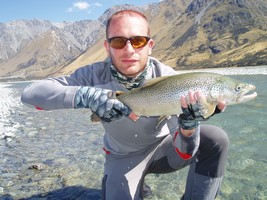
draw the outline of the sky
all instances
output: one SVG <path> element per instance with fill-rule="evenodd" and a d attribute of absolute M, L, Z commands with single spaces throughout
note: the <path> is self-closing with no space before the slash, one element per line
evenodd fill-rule
<path fill-rule="evenodd" d="M 98 0 L 37 0 L 0 0 L 0 22 L 4 23 L 21 19 L 33 19 L 48 20 L 52 22 L 61 22 L 65 21 L 70 22 L 82 20 L 87 19 L 95 20 L 99 18 L 103 14 L 105 10 L 115 5 L 126 4 L 132 4 L 138 6 L 145 5 L 151 3 L 157 3 L 162 0 Z"/>

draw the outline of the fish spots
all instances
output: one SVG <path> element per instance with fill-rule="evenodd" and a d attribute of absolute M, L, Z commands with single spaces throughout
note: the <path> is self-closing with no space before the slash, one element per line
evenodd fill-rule
<path fill-rule="evenodd" d="M 246 101 L 255 98 L 256 94 L 250 95 L 244 95 L 256 88 L 249 87 L 236 87 L 241 85 L 239 84 L 249 85 L 238 80 L 218 74 L 212 73 L 204 73 L 198 72 L 194 73 L 179 74 L 171 76 L 161 77 L 150 80 L 150 82 L 139 88 L 134 89 L 127 93 L 118 96 L 118 99 L 130 108 L 136 115 L 149 117 L 178 115 L 182 112 L 180 99 L 182 95 L 186 97 L 187 102 L 189 102 L 188 91 L 201 91 L 206 98 L 206 102 L 199 102 L 200 106 L 216 105 L 221 101 L 223 101 L 230 105 Z M 209 115 L 212 109 L 205 109 L 203 114 Z M 207 113 L 206 110 L 210 110 Z"/>
<path fill-rule="evenodd" d="M 221 87 L 222 89 L 222 84 L 221 83 L 217 83 L 213 85 L 210 91 L 210 96 L 214 98 L 216 98 L 220 95 Z"/>

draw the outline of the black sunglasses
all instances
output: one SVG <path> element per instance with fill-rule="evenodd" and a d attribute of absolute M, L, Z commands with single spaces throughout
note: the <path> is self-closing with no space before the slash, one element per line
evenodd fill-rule
<path fill-rule="evenodd" d="M 123 49 L 127 43 L 128 39 L 129 40 L 133 48 L 141 48 L 147 45 L 147 44 L 150 39 L 149 37 L 143 36 L 134 36 L 130 38 L 122 37 L 114 37 L 107 39 L 108 42 L 112 48 L 119 49 Z"/>

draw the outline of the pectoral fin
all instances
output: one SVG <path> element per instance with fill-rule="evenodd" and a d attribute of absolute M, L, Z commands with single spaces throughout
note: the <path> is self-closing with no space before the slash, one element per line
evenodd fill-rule
<path fill-rule="evenodd" d="M 204 119 L 205 117 L 205 119 L 209 117 L 214 113 L 216 106 L 216 104 L 215 103 L 211 103 L 207 102 L 206 97 L 204 96 L 200 96 L 200 97 L 197 102 L 200 112 L 203 117 Z"/>
<path fill-rule="evenodd" d="M 167 117 L 168 116 L 161 116 L 158 118 L 158 122 L 157 126 L 164 121 Z"/>
<path fill-rule="evenodd" d="M 204 119 L 205 117 L 205 119 L 209 117 L 214 113 L 216 106 L 215 104 L 204 104 L 206 105 L 202 105 L 198 108 L 200 108 L 200 112 L 203 117 Z"/>
<path fill-rule="evenodd" d="M 156 130 L 160 125 L 165 119 L 169 119 L 172 117 L 170 116 L 161 116 L 158 118 L 158 122 L 155 128 Z"/>

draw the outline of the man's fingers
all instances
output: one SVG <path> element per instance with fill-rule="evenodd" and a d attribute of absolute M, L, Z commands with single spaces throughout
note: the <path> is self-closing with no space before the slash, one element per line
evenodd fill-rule
<path fill-rule="evenodd" d="M 181 96 L 180 103 L 181 101 L 181 107 L 184 108 L 188 108 L 188 103 L 187 105 L 186 97 L 185 96 Z"/>
<path fill-rule="evenodd" d="M 186 108 L 188 108 L 188 105 L 191 104 L 193 105 L 197 103 L 198 99 L 201 94 L 202 93 L 190 91 L 188 93 L 189 101 L 188 103 L 185 96 L 181 96 L 181 101 L 180 99 L 181 103 L 181 107 Z"/>
<path fill-rule="evenodd" d="M 196 104 L 196 93 L 192 91 L 190 91 L 188 92 L 189 98 L 189 104 Z"/>
<path fill-rule="evenodd" d="M 198 103 L 200 103 L 201 104 L 206 102 L 206 98 L 202 93 L 201 91 L 195 91 L 197 92 L 189 91 L 188 93 L 188 97 L 189 101 L 188 103 L 185 96 L 181 96 L 181 107 L 185 108 L 189 108 L 188 107 L 189 104 L 194 105 Z M 222 106 L 223 108 L 223 105 Z"/>

